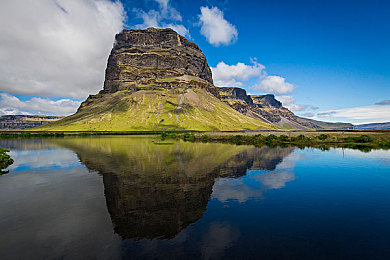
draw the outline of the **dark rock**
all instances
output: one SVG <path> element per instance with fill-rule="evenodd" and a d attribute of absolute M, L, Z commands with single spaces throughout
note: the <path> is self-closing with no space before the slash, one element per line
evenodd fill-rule
<path fill-rule="evenodd" d="M 174 78 L 187 75 L 202 79 L 212 84 L 212 74 L 205 56 L 197 45 L 189 41 L 171 29 L 160 29 L 150 28 L 145 30 L 137 29 L 125 29 L 115 37 L 116 41 L 109 57 L 104 85 L 104 90 L 111 92 L 122 90 L 134 89 L 140 86 L 156 86 L 157 80 L 162 79 L 171 79 L 158 83 L 166 83 L 163 85 L 170 86 L 172 82 L 176 82 Z M 161 84 L 157 85 L 161 88 Z"/>
<path fill-rule="evenodd" d="M 275 96 L 272 94 L 268 94 L 266 95 L 253 95 L 249 96 L 252 98 L 254 104 L 258 107 L 265 107 L 280 108 L 282 107 L 282 103 L 275 99 Z"/>

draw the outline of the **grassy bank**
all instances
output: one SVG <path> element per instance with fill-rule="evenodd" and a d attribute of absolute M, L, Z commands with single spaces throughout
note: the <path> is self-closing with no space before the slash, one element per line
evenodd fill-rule
<path fill-rule="evenodd" d="M 77 136 L 89 136 L 112 135 L 156 135 L 161 134 L 161 131 L 43 131 L 37 132 L 39 131 L 32 132 L 22 131 L 18 131 L 12 132 L 8 131 L 6 132 L 0 132 L 0 139 L 21 138 L 37 138 L 54 137 Z M 173 132 L 167 131 L 167 133 L 175 133 Z"/>
<path fill-rule="evenodd" d="M 240 145 L 271 146 L 269 147 L 282 146 L 313 147 L 324 149 L 328 149 L 331 147 L 340 147 L 357 149 L 369 151 L 371 149 L 390 149 L 390 137 L 389 133 L 381 134 L 346 135 L 343 131 L 339 133 L 331 134 L 323 133 L 316 135 L 307 136 L 301 133 L 288 136 L 289 135 L 281 134 L 277 135 L 273 134 L 264 135 L 260 134 L 250 135 L 229 135 L 225 134 L 221 135 L 211 134 L 201 134 L 187 133 L 183 134 L 171 133 L 161 133 L 161 139 L 181 139 L 185 141 L 196 142 L 210 142 L 227 143 Z"/>

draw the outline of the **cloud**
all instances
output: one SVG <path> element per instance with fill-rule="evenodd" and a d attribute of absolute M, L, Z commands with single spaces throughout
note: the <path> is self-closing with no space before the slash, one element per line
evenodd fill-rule
<path fill-rule="evenodd" d="M 311 105 L 296 104 L 295 102 L 296 102 L 294 98 L 291 96 L 277 96 L 276 99 L 281 102 L 282 102 L 283 106 L 293 111 L 299 111 L 312 110 L 316 110 L 319 108 Z"/>
<path fill-rule="evenodd" d="M 278 76 L 266 76 L 261 82 L 250 87 L 250 89 L 257 90 L 265 91 L 265 92 L 277 94 L 284 94 L 293 92 L 293 91 L 295 87 L 293 84 L 286 82 L 285 78 Z"/>
<path fill-rule="evenodd" d="M 333 110 L 325 111 L 317 113 L 317 117 L 322 118 L 340 118 L 344 120 L 353 121 L 358 121 L 362 122 L 371 123 L 378 122 L 376 123 L 385 122 L 390 122 L 390 106 L 378 106 L 374 105 L 372 106 L 367 106 L 348 108 Z"/>
<path fill-rule="evenodd" d="M 25 1 L 3 0 L 0 3 L 0 55 L 0 91 L 17 94 L 40 96 L 49 96 L 83 98 L 91 93 L 95 93 L 102 88 L 104 77 L 104 71 L 109 53 L 114 41 L 114 35 L 122 29 L 125 17 L 125 13 L 122 4 L 118 1 L 114 2 L 107 0 L 68 0 L 46 1 Z"/>
<path fill-rule="evenodd" d="M 189 30 L 183 25 L 177 23 L 182 21 L 182 17 L 180 13 L 174 8 L 170 5 L 169 0 L 155 0 L 158 4 L 158 10 L 152 9 L 147 12 L 141 9 L 132 9 L 138 19 L 142 19 L 143 22 L 141 24 L 137 24 L 133 27 L 143 29 L 151 27 L 158 28 L 171 28 L 181 35 L 186 36 L 190 36 Z"/>
<path fill-rule="evenodd" d="M 312 113 L 308 112 L 310 113 L 303 113 L 299 115 L 303 117 L 310 118 L 315 117 L 315 115 L 316 114 Z"/>
<path fill-rule="evenodd" d="M 8 169 L 13 171 L 18 170 L 25 170 L 27 167 L 31 169 L 35 169 L 39 168 L 41 169 L 45 168 L 46 169 L 55 167 L 62 168 L 71 168 L 80 167 L 79 159 L 78 161 L 76 154 L 69 150 L 63 149 L 56 149 L 55 156 L 53 156 L 53 149 L 27 150 L 17 150 L 13 149 L 10 153 L 15 162 Z"/>
<path fill-rule="evenodd" d="M 243 87 L 248 86 L 250 82 L 252 84 L 248 87 L 250 90 L 259 91 L 276 94 L 282 94 L 291 93 L 296 88 L 293 84 L 286 82 L 285 78 L 278 76 L 273 76 L 267 75 L 266 68 L 263 64 L 258 63 L 256 59 L 251 59 L 252 66 L 241 62 L 234 65 L 229 65 L 222 61 L 218 63 L 216 67 L 211 67 L 214 82 L 216 86 L 224 87 L 229 86 L 238 86 Z M 290 107 L 297 111 L 302 111 L 308 109 L 319 109 L 309 105 L 302 105 L 294 104 L 295 100 L 290 96 L 279 96 L 284 105 L 290 105 Z"/>
<path fill-rule="evenodd" d="M 252 60 L 252 65 L 247 65 L 243 63 L 239 62 L 235 65 L 228 65 L 222 61 L 218 63 L 216 67 L 211 67 L 212 72 L 213 74 L 213 78 L 215 85 L 220 86 L 242 86 L 244 81 L 246 81 L 253 77 L 259 77 L 262 73 L 265 68 L 265 66 Z"/>
<path fill-rule="evenodd" d="M 390 100 L 383 100 L 383 101 L 375 103 L 375 105 L 390 105 Z"/>
<path fill-rule="evenodd" d="M 45 98 L 34 97 L 26 101 L 22 101 L 18 98 L 14 96 L 8 94 L 2 93 L 0 96 L 0 114 L 2 115 L 6 114 L 10 115 L 21 114 L 45 114 L 52 115 L 68 115 L 72 114 L 76 111 L 79 106 L 81 102 L 68 99 L 61 99 L 56 101 Z"/>
<path fill-rule="evenodd" d="M 330 112 L 323 112 L 317 113 L 317 117 L 321 117 L 325 118 L 327 117 L 331 117 L 337 113 L 333 111 L 328 111 Z"/>
<path fill-rule="evenodd" d="M 235 42 L 238 36 L 238 32 L 234 25 L 225 20 L 223 12 L 216 7 L 209 8 L 204 6 L 200 8 L 201 12 L 199 16 L 199 23 L 201 27 L 200 33 L 205 36 L 208 42 L 214 46 L 227 45 L 231 44 Z"/>
<path fill-rule="evenodd" d="M 234 200 L 242 203 L 246 201 L 251 198 L 263 198 L 263 191 L 260 189 L 256 189 L 252 187 L 247 185 L 242 178 L 218 178 L 213 187 L 212 198 L 224 203 L 230 200 Z"/>

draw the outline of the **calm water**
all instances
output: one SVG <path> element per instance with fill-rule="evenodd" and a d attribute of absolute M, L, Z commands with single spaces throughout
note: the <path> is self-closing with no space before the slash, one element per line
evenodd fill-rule
<path fill-rule="evenodd" d="M 62 258 L 67 259 L 114 259 L 118 258 L 207 259 L 231 258 L 240 259 L 390 259 L 390 151 L 376 150 L 368 153 L 347 149 L 332 149 L 325 151 L 314 149 L 276 148 L 178 142 L 162 145 L 155 144 L 152 137 L 82 137 L 84 138 L 0 140 L 0 147 L 10 148 L 15 162 L 9 169 L 10 173 L 0 176 L 0 258 L 5 259 Z"/>

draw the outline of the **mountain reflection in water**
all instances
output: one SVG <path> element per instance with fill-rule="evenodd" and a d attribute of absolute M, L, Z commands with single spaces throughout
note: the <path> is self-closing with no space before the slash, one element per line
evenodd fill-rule
<path fill-rule="evenodd" d="M 77 138 L 55 139 L 51 141 L 57 145 L 73 150 L 80 160 L 89 170 L 96 171 L 103 176 L 104 187 L 107 206 L 114 226 L 115 232 L 123 238 L 130 238 L 134 240 L 160 238 L 165 239 L 174 237 L 182 230 L 202 217 L 212 193 L 214 198 L 224 201 L 230 199 L 236 199 L 243 202 L 247 197 L 262 197 L 263 190 L 283 187 L 285 183 L 294 179 L 294 174 L 286 171 L 288 164 L 274 172 L 266 172 L 256 177 L 263 185 L 263 189 L 245 192 L 236 182 L 238 177 L 245 175 L 247 171 L 268 170 L 275 170 L 278 164 L 282 165 L 283 158 L 291 154 L 294 148 L 257 148 L 250 146 L 240 146 L 221 144 L 194 143 L 178 142 L 171 145 L 156 145 L 151 138 L 126 138 L 106 137 L 102 138 Z M 218 224 L 215 229 L 221 228 Z"/>
<path fill-rule="evenodd" d="M 274 148 L 212 143 L 189 143 L 178 141 L 162 145 L 158 138 L 134 136 L 91 136 L 78 137 L 0 140 L 0 147 L 8 148 L 15 161 L 7 174 L 0 176 L 0 253 L 2 259 L 128 259 L 218 259 L 223 258 L 246 259 L 389 259 L 390 201 L 389 150 L 374 150 L 367 153 L 350 149 Z"/>

